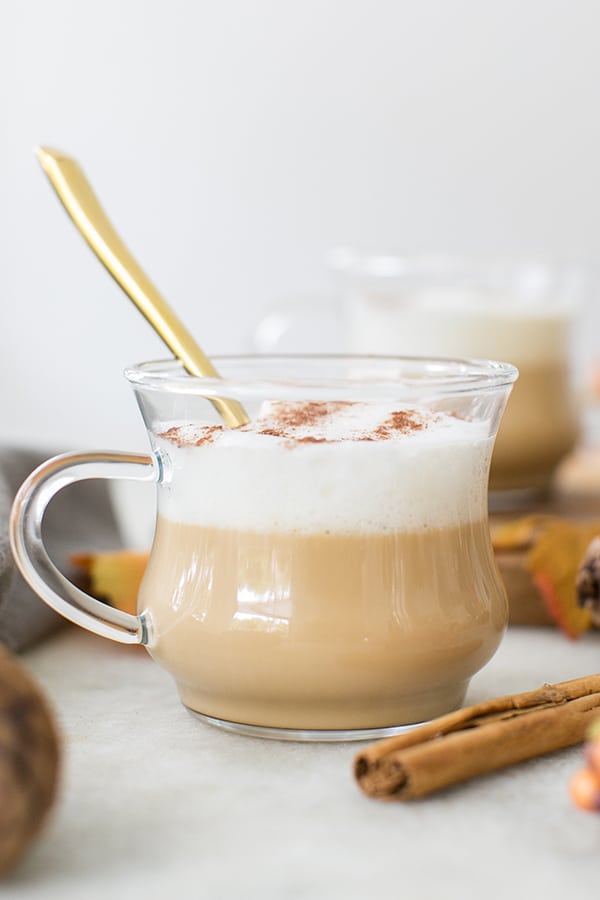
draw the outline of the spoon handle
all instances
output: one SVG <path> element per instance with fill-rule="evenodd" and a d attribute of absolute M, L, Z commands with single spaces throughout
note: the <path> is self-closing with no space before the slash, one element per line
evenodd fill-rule
<path fill-rule="evenodd" d="M 84 173 L 76 161 L 58 151 L 40 146 L 35 152 L 40 163 L 63 205 L 77 228 L 101 262 L 189 373 L 198 377 L 219 377 L 218 372 L 124 244 L 105 213 Z M 244 409 L 237 401 L 227 398 L 212 398 L 212 402 L 228 426 L 235 428 L 248 423 L 249 419 Z"/>

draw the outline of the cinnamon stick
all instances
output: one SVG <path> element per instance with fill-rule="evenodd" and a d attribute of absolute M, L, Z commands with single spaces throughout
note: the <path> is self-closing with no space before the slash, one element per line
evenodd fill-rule
<path fill-rule="evenodd" d="M 494 699 L 465 708 L 433 720 L 406 733 L 372 744 L 361 751 L 354 760 L 354 772 L 360 787 L 368 796 L 388 800 L 407 800 L 426 795 L 440 789 L 507 766 L 582 742 L 592 721 L 600 717 L 600 674 L 551 685 L 547 684 L 536 690 Z"/>

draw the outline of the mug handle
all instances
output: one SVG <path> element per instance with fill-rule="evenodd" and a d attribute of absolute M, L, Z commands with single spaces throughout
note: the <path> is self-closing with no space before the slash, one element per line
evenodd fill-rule
<path fill-rule="evenodd" d="M 147 455 L 117 452 L 97 452 L 93 453 L 69 453 L 54 457 L 41 465 L 30 474 L 18 491 L 12 506 L 10 521 L 10 538 L 13 555 L 22 575 L 34 591 L 53 609 L 68 620 L 97 634 L 122 643 L 147 645 L 149 641 L 148 621 L 146 615 L 132 615 L 104 604 L 78 588 L 63 575 L 50 559 L 42 540 L 42 523 L 47 506 L 58 492 L 69 485 L 82 480 L 115 478 L 157 483 L 161 480 L 161 467 L 159 459 Z"/>

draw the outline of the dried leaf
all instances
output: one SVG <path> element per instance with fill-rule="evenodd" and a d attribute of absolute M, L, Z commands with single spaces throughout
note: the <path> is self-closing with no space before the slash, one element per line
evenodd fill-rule
<path fill-rule="evenodd" d="M 543 531 L 527 554 L 526 564 L 549 614 L 564 633 L 571 638 L 576 638 L 592 626 L 592 615 L 588 609 L 582 609 L 577 605 L 576 588 L 577 571 L 591 538 L 600 532 L 600 524 L 578 524 L 564 520 L 555 519 L 547 521 Z"/>
<path fill-rule="evenodd" d="M 137 596 L 148 559 L 148 552 L 121 551 L 113 553 L 83 554 L 72 556 L 71 561 L 89 580 L 89 590 L 92 595 L 107 602 L 112 606 L 132 614 L 137 612 Z"/>

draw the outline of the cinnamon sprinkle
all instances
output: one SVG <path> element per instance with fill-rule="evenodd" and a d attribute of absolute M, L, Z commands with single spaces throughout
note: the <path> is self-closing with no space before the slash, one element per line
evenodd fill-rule
<path fill-rule="evenodd" d="M 362 405 L 358 402 L 348 401 L 308 401 L 304 402 L 282 402 L 273 404 L 267 414 L 239 430 L 250 433 L 284 439 L 287 447 L 298 445 L 347 442 L 371 442 L 392 440 L 395 435 L 416 433 L 427 429 L 432 421 L 439 420 L 439 414 L 426 415 L 414 409 L 393 410 L 384 421 L 374 427 L 363 430 L 350 423 L 343 436 L 332 437 L 327 435 L 327 423 L 341 413 L 344 422 L 343 411 L 349 407 Z M 186 426 L 173 426 L 158 435 L 178 447 L 199 447 L 213 442 L 227 430 L 222 425 L 195 425 L 191 423 Z"/>
<path fill-rule="evenodd" d="M 318 437 L 309 435 L 297 438 L 294 438 L 293 442 L 297 444 L 316 443 L 325 443 L 329 442 L 326 438 L 322 437 Z"/>
<path fill-rule="evenodd" d="M 276 425 L 280 425 L 282 430 L 279 436 L 283 436 L 283 429 L 310 427 L 316 425 L 346 407 L 353 405 L 352 401 L 310 401 L 298 403 L 282 403 L 277 405 L 276 413 L 273 417 Z M 267 433 L 276 434 L 278 430 L 274 428 Z"/>
<path fill-rule="evenodd" d="M 179 448 L 190 446 L 201 446 L 205 444 L 211 443 L 216 439 L 217 434 L 224 431 L 223 426 L 217 425 L 212 426 L 204 426 L 201 434 L 192 438 L 186 435 L 185 428 L 178 426 L 173 426 L 165 431 L 158 434 L 158 437 L 169 441 Z"/>
<path fill-rule="evenodd" d="M 403 410 L 393 412 L 390 417 L 374 430 L 374 434 L 380 439 L 390 439 L 393 432 L 406 434 L 424 430 L 428 424 L 419 413 L 413 410 Z"/>

